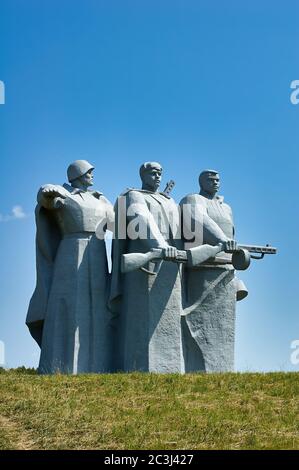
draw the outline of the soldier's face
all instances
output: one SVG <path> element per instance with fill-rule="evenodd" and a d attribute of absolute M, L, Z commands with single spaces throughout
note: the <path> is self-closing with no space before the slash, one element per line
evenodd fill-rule
<path fill-rule="evenodd" d="M 216 194 L 218 191 L 220 187 L 220 180 L 219 175 L 208 175 L 203 179 L 202 184 L 203 190 L 209 194 Z"/>
<path fill-rule="evenodd" d="M 82 183 L 85 187 L 88 187 L 93 185 L 93 170 L 91 169 L 80 178 Z"/>
<path fill-rule="evenodd" d="M 148 189 L 153 191 L 157 191 L 160 185 L 162 176 L 162 169 L 160 168 L 152 168 L 150 169 L 144 173 L 143 178 L 143 183 Z"/>

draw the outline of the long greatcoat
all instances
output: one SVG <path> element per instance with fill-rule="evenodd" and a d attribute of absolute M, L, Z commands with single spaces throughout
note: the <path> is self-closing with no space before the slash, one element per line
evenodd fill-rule
<path fill-rule="evenodd" d="M 125 274 L 121 274 L 121 258 L 124 253 L 145 253 L 154 248 L 162 248 L 171 245 L 179 248 L 179 214 L 177 206 L 172 199 L 162 194 L 143 190 L 129 190 L 118 199 L 115 209 L 116 229 L 116 238 L 113 243 L 113 264 L 110 303 L 111 309 L 118 313 L 115 318 L 115 327 L 118 334 L 115 344 L 115 370 L 131 371 L 136 370 L 162 373 L 169 372 L 183 372 L 183 356 L 181 336 L 181 315 L 182 309 L 181 286 L 181 269 L 177 263 L 166 261 L 149 262 L 146 268 L 154 275 L 139 269 Z M 134 236 L 134 226 L 139 232 L 140 236 Z"/>
<path fill-rule="evenodd" d="M 237 285 L 233 267 L 231 263 L 231 254 L 220 253 L 216 257 L 197 267 L 185 267 L 184 272 L 184 285 L 185 315 L 182 321 L 183 341 L 185 352 L 185 369 L 190 372 L 195 371 L 220 372 L 233 370 L 234 364 L 235 318 Z M 215 245 L 225 238 L 234 239 L 234 226 L 231 208 L 223 201 L 223 197 L 217 196 L 212 200 L 200 194 L 190 194 L 180 201 L 182 220 L 182 226 L 184 234 L 192 235 L 188 229 L 187 222 L 201 231 L 201 239 L 192 246 L 203 243 Z M 185 240 L 188 245 L 190 241 Z"/>
<path fill-rule="evenodd" d="M 106 302 L 109 282 L 105 244 L 104 239 L 99 239 L 96 234 L 100 225 L 105 229 L 106 221 L 113 219 L 113 207 L 103 195 L 95 191 L 83 191 L 65 185 L 56 187 L 66 198 L 55 198 L 51 204 L 42 194 L 42 187 L 39 192 L 36 213 L 37 234 L 36 241 L 37 284 L 29 306 L 26 322 L 32 335 L 41 348 L 39 373 L 55 373 L 106 372 L 109 368 L 109 315 Z"/>

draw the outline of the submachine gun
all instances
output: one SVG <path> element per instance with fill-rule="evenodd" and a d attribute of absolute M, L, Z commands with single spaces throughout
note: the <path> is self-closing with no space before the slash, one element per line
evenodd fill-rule
<path fill-rule="evenodd" d="M 268 245 L 264 246 L 248 245 L 237 245 L 236 249 L 232 251 L 223 249 L 224 247 L 221 242 L 219 245 L 213 246 L 207 244 L 189 249 L 190 250 L 177 250 L 177 256 L 174 262 L 183 263 L 190 267 L 195 267 L 213 258 L 219 253 L 223 251 L 232 254 L 232 258 L 231 263 L 236 270 L 245 270 L 249 267 L 251 259 L 262 259 L 265 254 L 277 254 L 277 249 Z M 122 273 L 126 273 L 143 268 L 148 262 L 162 260 L 165 258 L 165 252 L 163 248 L 155 248 L 145 253 L 128 253 L 123 255 L 122 258 L 121 269 Z M 252 253 L 261 255 L 256 257 Z"/>
<path fill-rule="evenodd" d="M 190 250 L 177 250 L 177 256 L 174 262 L 183 263 L 190 267 L 195 267 L 213 258 L 219 253 L 223 251 L 232 254 L 232 264 L 236 270 L 246 270 L 249 266 L 252 259 L 262 259 L 265 254 L 277 254 L 277 249 L 268 245 L 264 246 L 248 245 L 238 245 L 234 251 L 224 250 L 224 246 L 221 243 L 215 246 L 207 245 L 207 244 L 189 249 Z M 163 248 L 155 248 L 146 253 L 130 253 L 122 255 L 121 268 L 121 273 L 127 273 L 138 269 L 142 269 L 149 274 L 155 275 L 157 273 L 146 270 L 144 267 L 148 262 L 162 260 L 165 258 L 165 253 Z M 162 193 L 168 198 L 175 184 L 174 180 L 170 180 Z M 256 256 L 251 253 L 260 255 L 261 256 Z"/>

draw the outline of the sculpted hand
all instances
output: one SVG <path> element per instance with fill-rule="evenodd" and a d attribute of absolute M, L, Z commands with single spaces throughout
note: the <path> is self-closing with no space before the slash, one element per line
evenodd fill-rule
<path fill-rule="evenodd" d="M 48 186 L 42 190 L 42 193 L 44 197 L 49 198 L 54 198 L 59 197 L 65 199 L 66 197 L 62 192 L 57 189 L 57 187 L 53 186 Z"/>
<path fill-rule="evenodd" d="M 177 257 L 177 249 L 174 247 L 170 246 L 168 247 L 163 249 L 163 251 L 164 259 L 168 261 L 175 261 Z"/>
<path fill-rule="evenodd" d="M 223 241 L 224 250 L 229 252 L 236 251 L 237 247 L 237 242 L 234 240 L 228 240 L 224 242 Z"/>

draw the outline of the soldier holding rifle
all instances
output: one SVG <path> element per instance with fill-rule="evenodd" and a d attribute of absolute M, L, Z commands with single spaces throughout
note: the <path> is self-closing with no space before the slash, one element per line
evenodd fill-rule
<path fill-rule="evenodd" d="M 236 300 L 240 300 L 247 295 L 247 291 L 243 283 L 236 278 L 231 254 L 222 252 L 199 266 L 188 267 L 184 270 L 185 308 L 185 320 L 182 324 L 186 371 L 228 371 L 233 369 L 234 361 L 235 315 Z M 186 196 L 180 203 L 182 210 L 182 226 L 186 246 L 207 243 L 213 245 L 231 243 L 232 253 L 237 247 L 234 237 L 235 232 L 231 207 L 224 202 L 223 197 L 217 195 L 220 185 L 220 180 L 218 172 L 213 170 L 205 170 L 199 175 L 200 193 Z M 240 251 L 235 259 L 240 269 L 246 268 L 245 263 L 249 264 L 247 251 Z M 190 229 L 190 220 L 197 230 L 193 238 Z"/>
<path fill-rule="evenodd" d="M 181 316 L 182 310 L 180 265 L 174 262 L 178 256 L 177 249 L 180 245 L 180 221 L 178 207 L 166 192 L 159 192 L 162 175 L 162 166 L 156 162 L 147 162 L 140 167 L 140 175 L 142 182 L 142 189 L 129 189 L 118 198 L 115 208 L 116 216 L 115 238 L 113 242 L 113 263 L 110 308 L 119 315 L 115 317 L 115 326 L 118 336 L 115 342 L 114 370 L 130 371 L 135 370 L 164 373 L 169 372 L 184 372 L 181 351 Z M 137 269 L 132 269 L 127 272 L 122 272 L 123 254 L 144 254 L 153 249 L 158 249 L 163 255 L 163 259 L 153 259 Z"/>
<path fill-rule="evenodd" d="M 276 251 L 273 247 L 248 246 L 238 245 L 233 238 L 234 234 L 231 209 L 216 194 L 219 188 L 219 174 L 209 170 L 200 175 L 201 193 L 188 196 L 181 201 L 183 232 L 186 238 L 185 251 L 176 248 L 182 246 L 177 207 L 166 192 L 158 193 L 162 171 L 161 165 L 152 162 L 142 165 L 140 172 L 143 184 L 141 190 L 129 190 L 124 193 L 125 203 L 119 198 L 116 208 L 116 217 L 118 225 L 114 242 L 111 305 L 120 314 L 117 320 L 119 337 L 115 344 L 119 345 L 117 370 L 140 370 L 157 372 L 220 371 L 233 369 L 235 314 L 235 301 L 243 299 L 247 292 L 244 285 L 234 277 L 234 269 L 244 270 L 250 265 L 250 252 L 258 253 L 263 257 L 265 253 L 273 255 Z M 125 216 L 126 240 L 120 236 L 120 209 Z M 184 289 L 180 281 L 180 264 L 184 264 Z M 129 229 L 132 223 L 140 229 L 137 237 Z M 191 231 L 196 226 L 197 232 Z"/>

